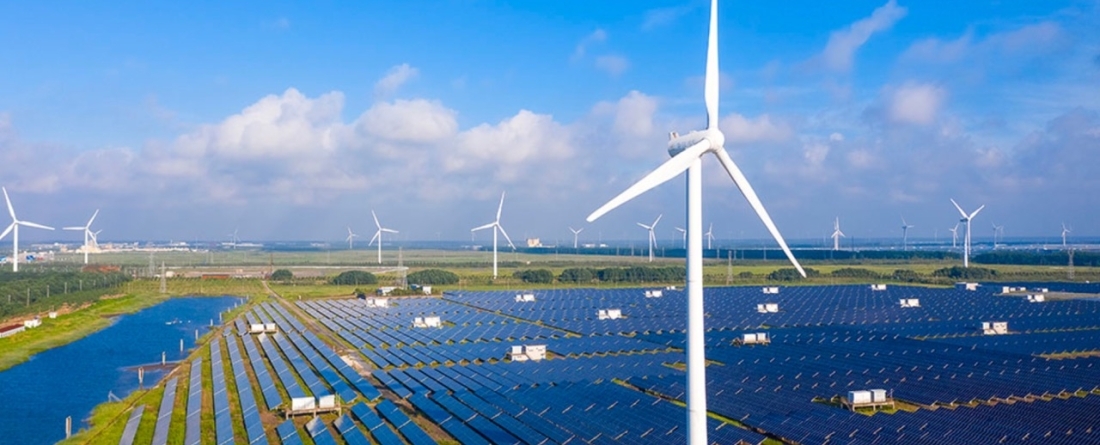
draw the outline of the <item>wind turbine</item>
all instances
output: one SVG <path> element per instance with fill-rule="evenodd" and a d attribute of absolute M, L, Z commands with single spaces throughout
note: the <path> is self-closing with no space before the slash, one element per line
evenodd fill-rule
<path fill-rule="evenodd" d="M 837 216 L 834 223 L 834 231 L 831 236 L 834 242 L 833 251 L 839 251 L 839 238 L 847 236 L 840 230 L 839 219 Z"/>
<path fill-rule="evenodd" d="M 378 246 L 378 264 L 382 264 L 382 259 L 381 255 L 382 247 L 382 233 L 391 233 L 395 234 L 399 233 L 398 231 L 382 227 L 374 211 L 372 209 L 371 213 L 377 228 L 376 232 L 372 238 L 370 243 L 368 246 L 372 244 L 377 240 Z M 350 234 L 350 228 L 349 231 Z"/>
<path fill-rule="evenodd" d="M 485 229 L 492 229 L 493 233 L 493 278 L 496 279 L 498 275 L 498 250 L 497 252 L 498 239 L 497 235 L 499 230 L 500 234 L 504 235 L 510 247 L 515 251 L 515 247 L 506 232 L 500 224 L 501 215 L 503 203 L 505 196 L 505 192 L 502 192 L 500 203 L 496 214 L 496 218 L 493 222 L 471 229 L 471 232 L 474 232 Z"/>
<path fill-rule="evenodd" d="M 236 247 L 236 246 L 239 242 L 238 234 L 239 230 L 239 228 L 235 228 L 234 232 L 233 233 L 227 235 L 230 237 L 230 244 L 232 247 Z"/>
<path fill-rule="evenodd" d="M 18 272 L 19 252 L 18 246 L 19 236 L 19 226 L 23 226 L 49 230 L 55 230 L 54 228 L 27 221 L 21 221 L 17 218 L 12 204 L 5 188 L 0 187 L 2 189 L 12 222 L 0 236 L 2 240 L 10 231 L 13 235 L 13 255 L 12 260 L 13 268 L 13 272 Z"/>
<path fill-rule="evenodd" d="M 804 271 L 793 255 L 745 176 L 723 148 L 725 137 L 718 127 L 719 119 L 719 80 L 717 22 L 717 0 L 712 0 L 709 27 L 704 96 L 707 114 L 707 129 L 700 131 L 694 131 L 682 136 L 673 132 L 667 148 L 672 159 L 667 161 L 587 217 L 587 221 L 592 222 L 613 209 L 649 190 L 668 181 L 686 171 L 688 248 L 686 256 L 687 319 L 687 372 L 688 376 L 687 413 L 689 442 L 694 445 L 707 445 L 707 418 L 704 337 L 702 222 L 702 186 L 701 157 L 709 153 L 715 156 L 798 271 L 805 278 Z"/>
<path fill-rule="evenodd" d="M 347 227 L 348 236 L 346 238 L 347 243 L 348 241 L 349 246 L 349 250 L 353 250 L 353 242 L 354 238 L 359 237 L 359 235 L 353 233 L 353 231 L 349 228 L 351 227 Z"/>
<path fill-rule="evenodd" d="M 956 248 L 957 246 L 957 232 L 959 224 L 959 222 L 957 222 L 955 226 L 949 230 L 952 234 L 952 248 Z"/>
<path fill-rule="evenodd" d="M 712 222 L 709 226 L 708 231 L 703 235 L 706 237 L 707 241 L 707 248 L 708 250 L 712 249 L 712 243 L 714 239 L 713 232 L 713 224 Z"/>
<path fill-rule="evenodd" d="M 89 252 L 92 247 L 90 243 L 94 235 L 90 230 L 90 226 L 98 214 L 98 208 L 88 221 L 85 226 L 81 226 L 63 227 L 63 230 L 83 231 L 84 239 L 83 249 L 84 251 L 84 264 L 88 264 L 89 260 Z"/>
<path fill-rule="evenodd" d="M 959 222 L 966 222 L 966 231 L 964 239 L 964 267 L 968 268 L 971 240 L 971 225 L 972 219 L 984 208 L 984 204 L 968 215 L 952 198 L 951 201 L 960 213 L 962 217 Z"/>
<path fill-rule="evenodd" d="M 993 247 L 996 248 L 997 246 L 997 238 L 998 234 L 1002 234 L 1002 241 L 1003 239 L 1003 225 L 999 226 L 994 223 L 991 223 L 993 231 Z"/>
<path fill-rule="evenodd" d="M 583 231 L 583 228 L 579 229 L 574 229 L 570 226 L 569 229 L 573 234 L 574 238 L 573 248 L 576 249 L 578 248 L 578 237 L 579 233 Z"/>
<path fill-rule="evenodd" d="M 679 227 L 675 227 L 675 231 L 676 230 L 681 233 L 682 237 L 682 248 L 686 248 L 687 237 L 687 233 L 685 229 Z"/>
<path fill-rule="evenodd" d="M 1062 222 L 1062 230 L 1061 234 L 1063 246 L 1064 249 L 1067 245 L 1066 236 L 1067 234 L 1073 232 L 1069 229 L 1068 229 L 1064 222 L 1063 224 Z"/>
<path fill-rule="evenodd" d="M 902 218 L 903 225 L 901 227 L 903 230 L 903 250 L 907 250 L 907 233 L 908 229 L 915 227 L 914 225 L 908 225 L 904 218 Z"/>
<path fill-rule="evenodd" d="M 656 245 L 656 239 L 655 235 L 654 230 L 657 224 L 663 215 L 664 214 L 659 214 L 655 221 L 650 225 L 646 225 L 641 223 L 636 224 L 641 227 L 646 229 L 648 233 L 649 257 L 649 262 L 652 262 L 654 258 L 654 249 Z"/>

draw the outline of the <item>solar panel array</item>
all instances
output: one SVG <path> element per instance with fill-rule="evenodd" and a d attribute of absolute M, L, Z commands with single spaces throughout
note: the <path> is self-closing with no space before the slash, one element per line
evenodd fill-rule
<path fill-rule="evenodd" d="M 214 338 L 210 343 L 212 377 L 216 444 L 221 445 L 232 444 L 234 440 L 227 386 L 224 373 L 224 363 L 222 362 L 221 345 L 220 339 Z"/>
<path fill-rule="evenodd" d="M 163 445 L 167 444 L 168 436 L 177 388 L 178 381 L 178 377 L 172 377 L 166 383 L 159 409 L 152 442 L 153 445 Z"/>
<path fill-rule="evenodd" d="M 200 423 L 201 419 L 202 375 L 202 358 L 200 357 L 195 359 L 191 362 L 186 417 L 185 437 L 184 441 L 185 445 L 198 445 L 201 440 L 201 434 Z"/>

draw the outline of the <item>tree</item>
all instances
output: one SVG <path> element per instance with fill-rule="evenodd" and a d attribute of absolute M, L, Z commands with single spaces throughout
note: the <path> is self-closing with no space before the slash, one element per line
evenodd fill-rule
<path fill-rule="evenodd" d="M 768 274 L 767 279 L 773 281 L 795 281 L 803 279 L 802 275 L 798 271 L 797 269 L 791 268 L 780 268 Z M 820 276 L 820 273 L 814 269 L 810 268 L 804 268 L 807 278 L 810 278 Z"/>
<path fill-rule="evenodd" d="M 368 272 L 355 270 L 343 272 L 330 280 L 331 284 L 338 285 L 351 285 L 372 284 L 376 284 L 377 280 L 376 276 Z"/>
<path fill-rule="evenodd" d="M 270 278 L 275 281 L 287 281 L 293 279 L 293 274 L 290 270 L 286 269 L 278 269 L 273 271 Z"/>
<path fill-rule="evenodd" d="M 440 269 L 425 269 L 408 274 L 407 279 L 408 283 L 422 285 L 451 285 L 456 284 L 460 281 L 458 275 L 452 272 Z"/>
<path fill-rule="evenodd" d="M 523 270 L 514 272 L 513 276 L 527 283 L 551 283 L 554 277 L 551 271 L 546 269 L 536 269 L 534 270 Z"/>
<path fill-rule="evenodd" d="M 596 271 L 591 268 L 566 268 L 562 272 L 557 279 L 562 282 L 581 283 L 589 282 L 596 278 Z"/>

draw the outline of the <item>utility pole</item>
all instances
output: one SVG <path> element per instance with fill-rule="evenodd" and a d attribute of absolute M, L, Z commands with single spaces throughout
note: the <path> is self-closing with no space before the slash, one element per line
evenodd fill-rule
<path fill-rule="evenodd" d="M 732 270 L 732 251 L 727 250 L 727 271 L 726 284 L 728 285 L 732 284 L 733 277 Z"/>

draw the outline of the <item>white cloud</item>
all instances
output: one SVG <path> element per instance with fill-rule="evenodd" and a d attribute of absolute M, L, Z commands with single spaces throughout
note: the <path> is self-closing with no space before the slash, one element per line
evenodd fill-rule
<path fill-rule="evenodd" d="M 670 7 L 652 9 L 645 11 L 641 29 L 647 31 L 671 24 L 690 12 L 695 9 L 695 5 L 683 5 Z"/>
<path fill-rule="evenodd" d="M 398 90 L 404 84 L 419 74 L 417 69 L 406 64 L 402 64 L 391 68 L 382 79 L 376 82 L 374 90 L 376 96 L 381 97 L 389 96 Z"/>
<path fill-rule="evenodd" d="M 1046 55 L 1065 42 L 1065 32 L 1059 24 L 1049 21 L 1038 23 L 987 35 L 982 38 L 976 37 L 974 30 L 969 30 L 955 40 L 945 40 L 938 38 L 929 38 L 914 42 L 901 56 L 901 60 L 919 64 L 928 63 L 946 64 L 964 62 L 972 65 L 976 59 L 988 63 L 1004 63 L 1005 58 L 1029 57 Z"/>
<path fill-rule="evenodd" d="M 397 100 L 393 102 L 377 102 L 358 119 L 367 134 L 394 141 L 415 142 L 424 143 L 443 140 L 452 136 L 457 132 L 456 112 L 445 107 L 437 101 L 416 99 L 412 100 Z"/>
<path fill-rule="evenodd" d="M 595 65 L 597 68 L 607 73 L 612 77 L 617 77 L 627 70 L 630 65 L 628 60 L 624 56 L 618 55 L 604 55 L 596 58 Z"/>
<path fill-rule="evenodd" d="M 570 60 L 575 62 L 581 59 L 585 56 L 589 46 L 598 43 L 606 42 L 607 34 L 603 29 L 596 29 L 596 30 L 584 37 L 576 46 Z"/>
<path fill-rule="evenodd" d="M 847 71 L 851 68 L 855 52 L 875 33 L 890 29 L 893 25 L 907 14 L 907 9 L 896 4 L 895 0 L 890 0 L 884 5 L 874 10 L 870 16 L 855 22 L 845 29 L 832 32 L 821 57 L 826 67 L 835 71 Z"/>
<path fill-rule="evenodd" d="M 898 88 L 890 94 L 888 109 L 890 119 L 895 122 L 904 123 L 926 125 L 935 121 L 938 112 L 946 95 L 943 89 L 933 85 L 909 83 Z"/>
<path fill-rule="evenodd" d="M 454 149 L 445 154 L 444 169 L 451 172 L 477 170 L 487 168 L 493 171 L 497 179 L 504 182 L 511 182 L 521 177 L 526 170 L 534 168 L 548 168 L 541 161 L 569 159 L 573 154 L 570 131 L 547 115 L 538 114 L 522 109 L 518 114 L 493 125 L 483 124 L 462 132 L 457 136 Z"/>
<path fill-rule="evenodd" d="M 793 131 L 790 126 L 783 122 L 774 122 L 770 115 L 765 114 L 755 118 L 747 118 L 740 114 L 734 113 L 722 118 L 719 123 L 720 127 L 725 135 L 727 143 L 738 144 L 745 144 L 759 142 L 783 142 L 793 137 Z"/>

